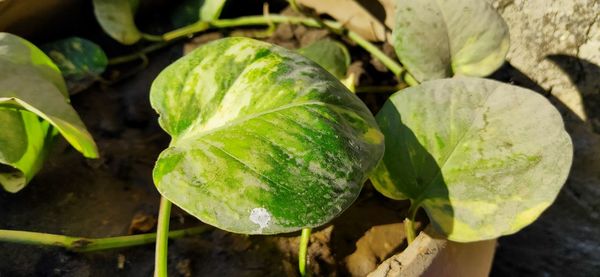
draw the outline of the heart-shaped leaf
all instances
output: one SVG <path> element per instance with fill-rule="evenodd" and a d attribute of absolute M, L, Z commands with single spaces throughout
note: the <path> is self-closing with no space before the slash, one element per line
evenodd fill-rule
<path fill-rule="evenodd" d="M 68 102 L 68 96 L 64 82 L 56 65 L 40 50 L 28 41 L 7 33 L 0 33 L 0 91 L 0 126 L 5 126 L 7 131 L 2 136 L 0 144 L 0 163 L 10 166 L 10 170 L 1 170 L 0 183 L 9 191 L 16 191 L 23 187 L 37 171 L 46 151 L 45 147 L 55 132 L 54 127 L 65 137 L 68 142 L 87 157 L 97 157 L 98 153 L 93 140 L 75 111 Z M 39 117 L 48 122 L 40 122 Z"/>
<path fill-rule="evenodd" d="M 321 66 L 340 80 L 345 77 L 351 61 L 350 55 L 346 47 L 340 43 L 330 39 L 322 39 L 324 40 L 319 40 L 305 47 L 298 49 L 298 52 L 307 57 Z"/>
<path fill-rule="evenodd" d="M 324 224 L 346 209 L 356 198 L 368 173 L 377 163 L 383 154 L 383 138 L 373 117 L 363 103 L 330 74 L 310 60 L 292 51 L 276 46 L 246 38 L 226 38 L 202 46 L 165 69 L 153 83 L 151 91 L 151 104 L 160 115 L 160 126 L 172 136 L 170 147 L 161 153 L 154 170 L 154 182 L 162 195 L 183 209 L 207 223 L 232 232 L 252 234 L 268 234 L 288 232 Z"/>
<path fill-rule="evenodd" d="M 103 50 L 97 44 L 85 39 L 77 37 L 71 37 L 69 38 L 52 42 L 41 47 L 41 48 L 54 62 L 59 68 L 67 84 L 68 90 L 72 95 L 87 88 L 93 83 L 98 80 L 108 65 L 108 60 Z"/>
<path fill-rule="evenodd" d="M 123 44 L 130 45 L 135 43 L 142 38 L 142 34 L 135 25 L 134 14 L 138 4 L 137 0 L 93 0 L 94 12 L 97 19 L 102 28 L 109 36 Z"/>
<path fill-rule="evenodd" d="M 486 0 L 421 0 L 417 1 L 399 0 L 396 3 L 396 19 L 392 42 L 398 56 L 406 68 L 417 80 L 423 81 L 448 77 L 455 75 L 482 76 L 489 75 L 503 64 L 509 45 L 508 27 L 502 18 Z"/>
<path fill-rule="evenodd" d="M 567 177 L 571 165 L 573 150 L 570 138 L 564 129 L 562 118 L 557 110 L 543 97 L 533 91 L 489 80 L 474 78 L 458 78 L 425 82 L 418 86 L 405 89 L 391 96 L 376 118 L 386 138 L 386 154 L 371 179 L 376 188 L 386 196 L 396 199 L 410 199 L 414 206 L 424 207 L 434 228 L 451 240 L 463 242 L 489 239 L 516 232 L 536 219 L 553 201 Z"/>

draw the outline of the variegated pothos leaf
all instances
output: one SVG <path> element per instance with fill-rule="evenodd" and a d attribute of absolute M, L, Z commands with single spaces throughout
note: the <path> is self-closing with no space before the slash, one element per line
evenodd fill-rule
<path fill-rule="evenodd" d="M 100 79 L 100 75 L 104 72 L 108 64 L 108 58 L 100 46 L 89 40 L 78 37 L 71 37 L 51 42 L 40 47 L 52 60 L 59 68 L 66 82 L 70 95 L 75 94 L 87 88 L 95 82 Z"/>
<path fill-rule="evenodd" d="M 457 78 L 425 82 L 418 86 L 405 89 L 391 96 L 376 118 L 386 138 L 386 154 L 371 177 L 374 186 L 386 196 L 396 199 L 409 199 L 416 205 L 424 208 L 428 215 L 434 228 L 452 240 L 462 242 L 483 240 L 514 233 L 532 222 L 552 203 L 566 179 L 572 162 L 573 148 L 559 112 L 542 96 L 529 90 L 489 80 L 474 78 Z"/>
<path fill-rule="evenodd" d="M 324 224 L 346 209 L 356 198 L 368 173 L 383 156 L 383 138 L 372 116 L 363 103 L 330 74 L 313 62 L 294 52 L 274 45 L 245 38 L 226 38 L 202 46 L 165 69 L 153 83 L 151 91 L 151 104 L 160 115 L 159 125 L 173 137 L 170 146 L 160 155 L 153 173 L 155 184 L 162 195 L 183 209 L 207 223 L 231 232 L 251 234 L 270 234 L 288 232 Z"/>
<path fill-rule="evenodd" d="M 509 37 L 507 24 L 487 0 L 396 0 L 396 12 L 392 43 L 399 58 L 410 73 L 419 81 L 423 81 L 450 77 L 454 75 L 477 76 L 485 76 L 490 74 L 501 66 L 504 62 L 509 45 Z"/>

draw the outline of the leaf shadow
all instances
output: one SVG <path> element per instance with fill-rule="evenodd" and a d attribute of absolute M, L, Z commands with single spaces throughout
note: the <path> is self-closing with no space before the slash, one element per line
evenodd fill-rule
<path fill-rule="evenodd" d="M 600 117 L 600 67 L 592 62 L 583 59 L 568 55 L 560 54 L 556 54 L 545 57 L 558 66 L 569 78 L 576 87 L 582 99 L 585 112 L 588 118 L 594 119 Z M 591 121 L 590 123 L 595 133 L 600 133 L 600 122 Z"/>
<path fill-rule="evenodd" d="M 490 276 L 505 276 L 517 273 L 535 273 L 542 269 L 548 274 L 559 276 L 576 272 L 583 274 L 593 274 L 595 265 L 589 262 L 599 256 L 597 251 L 598 241 L 593 239 L 599 236 L 600 230 L 596 228 L 600 218 L 597 212 L 600 208 L 598 174 L 598 167 L 600 163 L 600 75 L 600 67 L 592 62 L 573 56 L 561 54 L 547 55 L 546 58 L 560 68 L 569 79 L 577 91 L 586 117 L 582 119 L 577 113 L 553 94 L 553 89 L 547 90 L 521 71 L 508 62 L 499 70 L 493 74 L 490 78 L 533 90 L 547 97 L 563 115 L 565 126 L 573 141 L 574 149 L 573 165 L 568 179 L 555 201 L 535 222 L 517 234 L 501 238 Z M 576 255 L 565 255 L 565 253 L 576 253 Z"/>
<path fill-rule="evenodd" d="M 357 0 L 356 2 L 367 11 L 375 18 L 384 26 L 385 26 L 385 22 L 387 15 L 386 16 L 386 11 L 384 7 L 380 1 L 364 0 Z"/>
<path fill-rule="evenodd" d="M 432 155 L 421 143 L 414 133 L 403 121 L 399 110 L 395 108 L 388 109 L 384 108 L 380 113 L 382 113 L 380 125 L 383 133 L 392 138 L 385 141 L 386 154 L 383 161 L 390 170 L 390 176 L 398 186 L 402 187 L 405 193 L 409 198 L 419 201 L 419 205 L 424 208 L 423 204 L 427 203 L 429 207 L 424 209 L 430 220 L 432 217 L 432 208 L 435 207 L 436 221 L 430 221 L 432 227 L 425 230 L 431 237 L 440 237 L 444 234 L 451 233 L 453 229 L 454 213 L 449 196 L 449 191 L 440 166 Z M 420 198 L 426 194 L 426 199 Z"/>
<path fill-rule="evenodd" d="M 411 202 L 407 200 L 393 200 L 374 190 L 371 182 L 367 182 L 360 196 L 354 204 L 339 217 L 333 220 L 330 224 L 334 226 L 331 235 L 331 244 L 336 255 L 342 262 L 338 264 L 337 270 L 344 275 L 360 275 L 370 273 L 366 270 L 371 265 L 378 265 L 386 259 L 402 251 L 407 247 L 406 236 L 402 220 L 407 217 L 407 212 Z M 445 215 L 437 218 L 437 222 L 429 222 L 429 218 L 421 208 L 416 217 L 416 232 L 425 231 L 429 235 L 435 237 L 442 237 L 441 233 L 452 232 L 454 220 L 454 212 L 450 202 L 448 190 L 440 167 L 434 158 L 419 141 L 417 137 L 409 127 L 405 125 L 397 108 L 381 109 L 385 115 L 380 127 L 388 137 L 399 138 L 394 140 L 388 139 L 385 143 L 386 151 L 391 151 L 383 157 L 388 168 L 393 168 L 390 172 L 395 182 L 415 193 L 411 194 L 411 198 L 418 198 L 418 192 L 424 190 L 423 186 L 427 186 L 428 203 L 435 203 L 436 215 Z M 430 223 L 434 227 L 423 230 Z"/>

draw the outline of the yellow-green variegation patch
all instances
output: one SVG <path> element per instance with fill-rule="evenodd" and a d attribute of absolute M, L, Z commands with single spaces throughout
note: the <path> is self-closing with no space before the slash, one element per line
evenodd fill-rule
<path fill-rule="evenodd" d="M 300 55 L 280 47 L 246 38 L 227 38 L 210 43 L 197 49 L 165 69 L 153 83 L 151 91 L 151 104 L 160 115 L 159 124 L 173 137 L 170 146 L 160 155 L 153 173 L 155 184 L 162 195 L 183 209 L 207 223 L 231 232 L 253 234 L 270 234 L 295 231 L 302 228 L 322 225 L 343 211 L 355 200 L 367 176 L 383 155 L 383 138 L 374 119 L 364 104 L 338 81 L 315 63 Z"/>
<path fill-rule="evenodd" d="M 386 152 L 384 158 L 370 178 L 376 188 L 386 196 L 396 199 L 410 199 L 413 205 L 423 207 L 428 215 L 434 228 L 451 240 L 463 242 L 489 239 L 516 232 L 533 221 L 552 203 L 566 179 L 571 165 L 573 150 L 570 138 L 564 129 L 562 118 L 557 110 L 543 97 L 533 91 L 489 80 L 473 78 L 457 78 L 431 81 L 398 92 L 390 97 L 376 118 L 386 138 Z"/>
<path fill-rule="evenodd" d="M 509 45 L 508 27 L 496 10 L 485 0 L 396 0 L 396 12 L 392 43 L 398 56 L 408 71 L 419 81 L 424 81 L 449 77 L 454 75 L 479 76 L 489 75 L 503 64 Z"/>

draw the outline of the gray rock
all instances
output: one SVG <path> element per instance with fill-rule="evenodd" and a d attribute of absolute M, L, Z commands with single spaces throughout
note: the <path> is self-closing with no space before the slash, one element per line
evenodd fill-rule
<path fill-rule="evenodd" d="M 493 4 L 502 14 L 510 27 L 511 47 L 507 59 L 511 66 L 504 74 L 508 74 L 508 80 L 546 94 L 561 111 L 575 146 L 575 157 L 570 177 L 553 206 L 546 211 L 537 222 L 515 235 L 500 239 L 492 275 L 503 276 L 531 275 L 538 276 L 597 276 L 600 271 L 600 198 L 600 6 L 600 0 L 493 0 Z"/>

